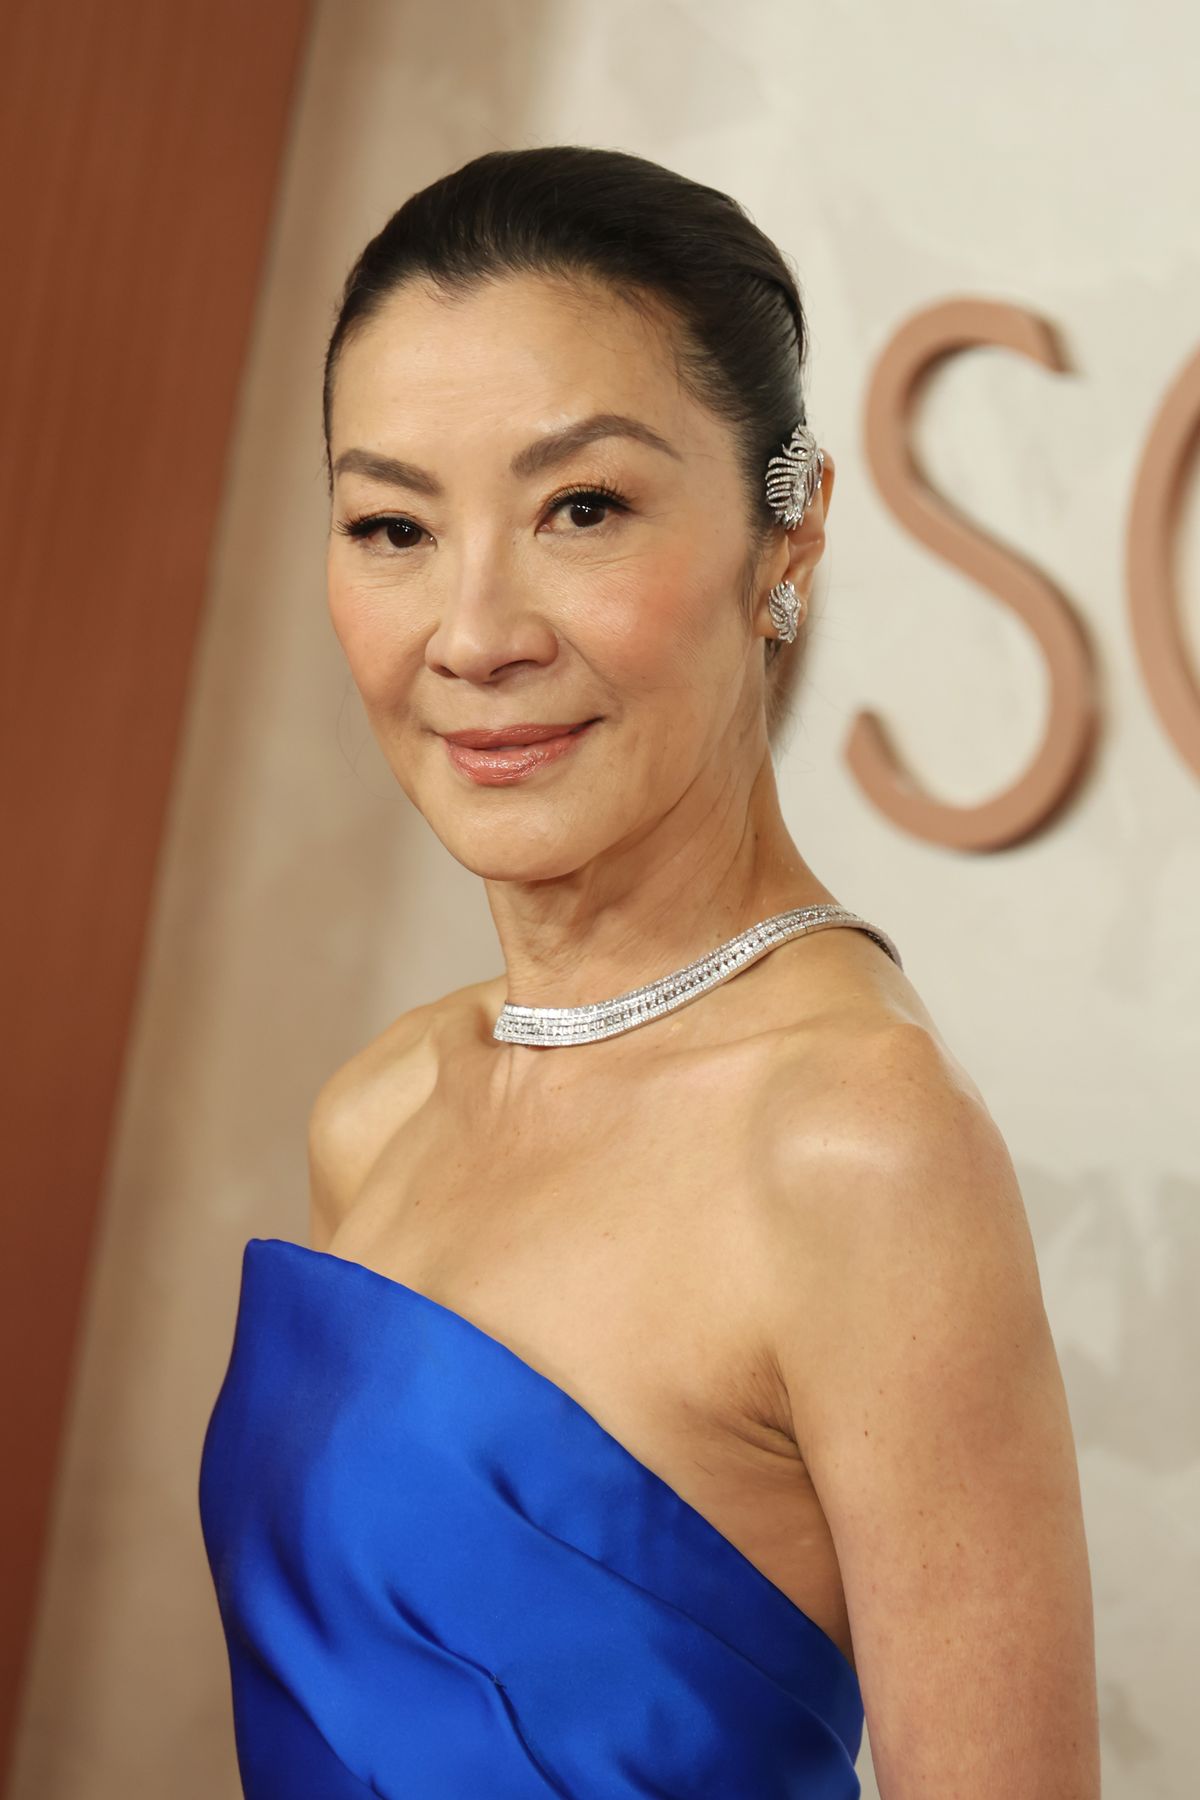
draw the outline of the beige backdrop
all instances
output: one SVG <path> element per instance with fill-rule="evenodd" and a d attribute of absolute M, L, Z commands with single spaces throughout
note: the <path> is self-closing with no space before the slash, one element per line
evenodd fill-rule
<path fill-rule="evenodd" d="M 1200 1528 L 1197 1073 L 1200 1032 L 1200 782 L 1167 743 L 1136 675 L 1122 593 L 1123 529 L 1140 446 L 1162 392 L 1200 340 L 1200 165 L 1193 132 L 1200 21 L 1185 7 L 1014 0 L 1000 7 L 703 0 L 407 5 L 391 0 L 327 0 L 318 8 L 243 400 L 129 1063 L 13 1793 L 17 1800 L 214 1800 L 237 1794 L 224 1653 L 199 1533 L 195 1485 L 202 1430 L 226 1364 L 245 1238 L 306 1234 L 305 1115 L 319 1080 L 406 1006 L 499 967 L 482 887 L 446 854 L 395 786 L 374 749 L 324 609 L 319 368 L 336 288 L 358 248 L 410 191 L 486 148 L 571 140 L 636 150 L 735 193 L 798 263 L 813 333 L 809 416 L 839 466 L 808 681 L 779 767 L 787 814 L 801 850 L 839 897 L 892 932 L 912 977 L 1006 1133 L 1022 1180 L 1077 1434 L 1096 1595 L 1106 1800 L 1190 1800 L 1196 1787 L 1192 1702 Z M 970 801 L 1009 781 L 1037 742 L 1045 693 L 1038 656 L 1012 615 L 902 536 L 874 494 L 861 453 L 862 401 L 868 370 L 903 316 L 959 292 L 1028 303 L 1063 329 L 1074 370 L 1057 376 L 998 350 L 972 353 L 937 377 L 917 421 L 918 452 L 941 491 L 1052 574 L 1090 623 L 1101 659 L 1102 742 L 1092 778 L 1064 818 L 1017 850 L 974 858 L 906 839 L 863 800 L 840 758 L 848 722 L 862 705 L 878 708 L 922 779 L 946 800 Z M 1195 596 L 1199 507 L 1191 481 L 1178 553 L 1180 579 Z M 1200 652 L 1195 599 L 1186 630 Z"/>

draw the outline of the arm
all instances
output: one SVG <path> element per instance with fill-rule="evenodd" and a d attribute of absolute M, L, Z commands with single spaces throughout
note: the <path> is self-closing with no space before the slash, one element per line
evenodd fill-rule
<path fill-rule="evenodd" d="M 770 1227 L 773 1336 L 797 1439 L 829 1523 L 840 1563 L 876 1774 L 885 1800 L 1099 1800 L 1099 1752 L 1091 1587 L 1073 1437 L 1023 1203 L 1006 1147 L 979 1094 L 926 1031 L 906 1024 L 885 1031 L 829 1084 L 818 1130 L 796 1123 L 776 1132 Z"/>

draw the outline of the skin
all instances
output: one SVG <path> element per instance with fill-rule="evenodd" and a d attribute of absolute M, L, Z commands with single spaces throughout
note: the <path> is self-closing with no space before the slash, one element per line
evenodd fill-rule
<path fill-rule="evenodd" d="M 782 909 L 836 899 L 804 862 L 783 820 L 765 731 L 763 656 L 770 586 L 788 576 L 807 600 L 824 546 L 834 463 L 800 526 L 775 532 L 756 560 L 731 431 L 678 384 L 668 318 L 644 316 L 595 285 L 520 276 L 451 300 L 413 283 L 345 348 L 334 388 L 328 593 L 332 619 L 388 767 L 449 852 L 484 881 L 505 970 L 408 1013 L 325 1082 L 309 1122 L 313 1242 L 421 1289 L 474 1320 L 570 1392 L 788 1594 L 856 1666 L 883 1800 L 1095 1800 L 1099 1786 L 1091 1591 L 1072 1433 L 1023 1206 L 1007 1150 L 975 1084 L 948 1051 L 910 981 L 863 932 L 837 928 L 790 941 L 694 1004 L 613 1039 L 551 1052 L 496 1043 L 489 1033 L 501 1003 L 573 1005 L 636 987 Z M 439 729 L 600 718 L 572 755 L 507 788 L 478 788 L 450 764 Z M 672 448 L 610 436 L 515 476 L 512 457 L 599 410 L 639 418 Z M 366 469 L 355 451 L 416 465 L 441 486 L 436 494 Z M 628 507 L 554 505 L 564 490 L 612 483 Z M 341 528 L 364 513 L 395 521 L 364 543 Z"/>

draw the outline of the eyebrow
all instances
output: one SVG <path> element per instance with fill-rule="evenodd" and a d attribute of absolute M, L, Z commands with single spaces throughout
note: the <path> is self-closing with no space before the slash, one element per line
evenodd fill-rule
<path fill-rule="evenodd" d="M 682 453 L 658 432 L 634 416 L 611 412 L 599 412 L 538 438 L 513 456 L 509 471 L 518 478 L 527 478 L 563 461 L 591 443 L 607 437 L 628 437 L 681 461 Z M 436 476 L 417 465 L 365 448 L 349 448 L 339 455 L 334 465 L 334 474 L 357 473 L 393 486 L 403 486 L 430 497 L 440 497 L 444 490 Z"/>

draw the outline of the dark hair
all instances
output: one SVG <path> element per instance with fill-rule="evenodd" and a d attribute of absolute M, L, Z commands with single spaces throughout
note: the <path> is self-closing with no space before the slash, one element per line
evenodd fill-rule
<path fill-rule="evenodd" d="M 748 586 L 750 572 L 778 523 L 763 493 L 766 463 L 806 416 L 802 389 L 808 338 L 797 279 L 782 253 L 732 197 L 644 158 L 624 152 L 574 144 L 486 152 L 410 196 L 364 248 L 345 281 L 324 363 L 323 406 L 326 464 L 331 488 L 330 433 L 333 386 L 341 350 L 404 282 L 422 277 L 448 294 L 462 294 L 493 278 L 519 274 L 595 278 L 646 314 L 664 306 L 676 329 L 670 334 L 679 378 L 686 391 L 732 427 L 747 495 L 750 544 L 741 603 L 749 616 L 754 597 Z M 800 665 L 803 632 L 789 649 L 776 637 L 765 642 L 767 731 L 773 744 L 786 718 Z"/>

